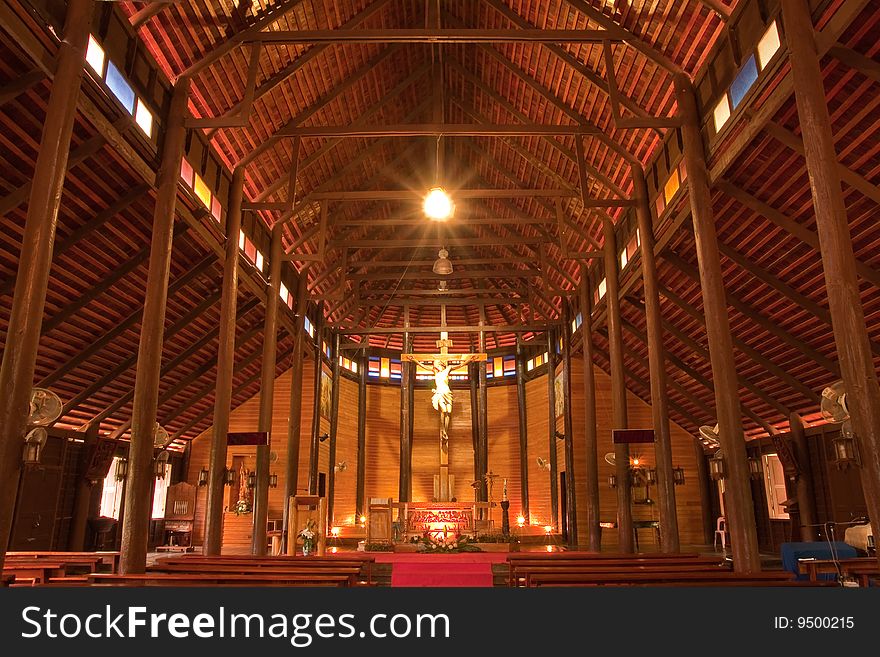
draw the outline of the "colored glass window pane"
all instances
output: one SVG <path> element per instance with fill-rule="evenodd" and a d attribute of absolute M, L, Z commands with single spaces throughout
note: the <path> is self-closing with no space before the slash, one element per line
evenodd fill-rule
<path fill-rule="evenodd" d="M 99 77 L 103 77 L 104 67 L 106 59 L 105 53 L 103 49 L 91 35 L 90 35 L 86 53 L 86 61 L 89 65 Z"/>
<path fill-rule="evenodd" d="M 108 87 L 113 94 L 130 114 L 134 112 L 136 96 L 131 86 L 125 78 L 112 62 L 108 62 L 105 80 Z"/>
<path fill-rule="evenodd" d="M 759 42 L 757 47 L 758 59 L 761 69 L 765 68 L 772 58 L 777 53 L 781 46 L 780 38 L 778 28 L 775 20 L 768 28 Z"/>
<path fill-rule="evenodd" d="M 758 77 L 758 72 L 754 54 L 748 58 L 737 76 L 732 83 L 730 90 L 730 97 L 733 108 L 736 108 L 741 102 Z"/>

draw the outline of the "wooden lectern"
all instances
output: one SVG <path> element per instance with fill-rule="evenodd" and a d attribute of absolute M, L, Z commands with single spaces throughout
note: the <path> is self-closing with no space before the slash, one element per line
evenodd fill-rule
<path fill-rule="evenodd" d="M 389 544 L 393 542 L 393 507 L 391 498 L 370 498 L 367 528 L 366 543 L 387 543 Z"/>
<path fill-rule="evenodd" d="M 304 529 L 309 518 L 316 519 L 316 556 L 325 556 L 327 526 L 326 509 L 326 501 L 324 497 L 313 495 L 290 496 L 288 515 L 289 520 L 288 529 L 287 555 L 295 555 L 297 551 L 297 546 L 302 544 L 302 540 L 298 533 Z"/>

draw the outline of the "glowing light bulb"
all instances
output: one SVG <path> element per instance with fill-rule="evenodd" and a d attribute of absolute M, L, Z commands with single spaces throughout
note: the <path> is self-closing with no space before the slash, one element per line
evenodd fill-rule
<path fill-rule="evenodd" d="M 340 528 L 338 527 L 332 527 L 331 530 L 331 535 L 334 537 L 338 537 L 340 533 Z"/>
<path fill-rule="evenodd" d="M 365 515 L 361 515 L 359 519 L 361 524 L 365 524 L 366 520 L 366 516 Z"/>
<path fill-rule="evenodd" d="M 444 189 L 440 187 L 435 187 L 430 189 L 423 203 L 423 209 L 427 217 L 433 220 L 444 221 L 453 215 L 454 209 L 454 205 L 451 199 Z"/>
<path fill-rule="evenodd" d="M 549 535 L 552 531 L 552 526 L 548 525 L 544 527 L 545 533 Z"/>
<path fill-rule="evenodd" d="M 523 515 L 519 515 L 517 518 L 517 523 L 521 528 L 525 523 L 525 519 Z"/>

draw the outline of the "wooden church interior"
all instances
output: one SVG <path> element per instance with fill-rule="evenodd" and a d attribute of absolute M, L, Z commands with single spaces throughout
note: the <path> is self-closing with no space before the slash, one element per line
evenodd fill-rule
<path fill-rule="evenodd" d="M 9 0 L 0 5 L 0 212 L 3 224 L 0 252 L 0 564 L 8 586 L 183 585 L 395 585 L 395 557 L 420 551 L 484 552 L 495 585 L 875 585 L 880 575 L 872 530 L 880 521 L 880 129 L 880 3 L 870 0 L 218 0 Z"/>

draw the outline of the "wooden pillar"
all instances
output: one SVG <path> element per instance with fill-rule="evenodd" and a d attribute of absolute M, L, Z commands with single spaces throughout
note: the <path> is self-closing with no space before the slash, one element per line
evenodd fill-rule
<path fill-rule="evenodd" d="M 658 503 L 660 527 L 660 548 L 662 552 L 680 552 L 680 545 L 673 473 L 673 462 L 666 382 L 665 353 L 654 249 L 654 238 L 647 186 L 642 168 L 638 165 L 631 165 L 631 173 L 634 184 L 634 193 L 637 201 L 636 210 L 641 247 L 640 251 L 643 276 L 652 416 L 655 434 L 654 448 L 657 479 L 656 492 Z"/>
<path fill-rule="evenodd" d="M 366 434 L 368 357 L 365 349 L 359 362 L 358 397 L 357 451 L 356 509 L 358 518 L 366 513 L 367 508 L 365 492 L 366 449 L 365 444 Z"/>
<path fill-rule="evenodd" d="M 93 487 L 95 482 L 85 478 L 85 473 L 98 441 L 98 425 L 89 425 L 85 433 L 84 442 L 79 459 L 74 502 L 72 513 L 68 545 L 68 550 L 75 551 L 85 551 L 85 538 Z M 108 476 L 115 476 L 115 473 L 109 473 Z"/>
<path fill-rule="evenodd" d="M 32 390 L 59 207 L 68 161 L 70 142 L 79 94 L 83 65 L 94 6 L 93 0 L 71 0 L 68 4 L 63 40 L 61 41 L 31 188 L 12 305 L 0 369 L 0 388 L 3 392 L 0 402 L 0 569 L 3 562 L 11 531 L 22 460 L 23 443 Z"/>
<path fill-rule="evenodd" d="M 205 505 L 205 540 L 203 551 L 206 555 L 219 555 L 223 539 L 223 504 L 224 482 L 226 475 L 226 436 L 229 431 L 229 415 L 232 409 L 232 377 L 235 364 L 235 323 L 238 300 L 238 260 L 239 256 L 238 237 L 241 230 L 241 205 L 244 192 L 244 169 L 238 168 L 232 172 L 232 184 L 229 190 L 229 207 L 226 214 L 226 248 L 223 264 L 223 292 L 220 301 L 220 335 L 217 347 L 217 381 L 214 396 L 214 422 L 208 466 L 208 495 Z"/>
<path fill-rule="evenodd" d="M 601 538 L 598 465 L 598 437 L 596 403 L 595 375 L 593 359 L 592 324 L 592 299 L 586 265 L 581 266 L 581 280 L 579 290 L 579 302 L 582 319 L 581 330 L 583 351 L 584 423 L 585 477 L 586 501 L 587 549 L 592 552 L 601 552 Z"/>
<path fill-rule="evenodd" d="M 488 483 L 485 477 L 488 471 L 488 409 L 487 386 L 487 364 L 486 360 L 477 362 L 478 380 L 478 401 L 479 423 L 478 445 L 479 465 L 479 499 L 483 502 L 488 502 Z M 485 353 L 486 347 L 485 332 L 481 330 L 479 334 L 479 353 Z M 484 326 L 485 320 L 481 316 L 480 326 Z"/>
<path fill-rule="evenodd" d="M 291 371 L 290 409 L 288 423 L 285 492 L 283 508 L 283 532 L 284 548 L 283 553 L 287 553 L 287 534 L 290 520 L 289 515 L 290 498 L 297 494 L 301 435 L 303 376 L 303 365 L 305 357 L 305 321 L 308 304 L 308 269 L 303 269 L 299 275 L 296 294 L 296 313 L 293 356 Z"/>
<path fill-rule="evenodd" d="M 521 501 L 521 515 L 530 523 L 529 502 L 528 463 L 528 433 L 526 399 L 525 379 L 526 367 L 526 358 L 518 337 L 516 351 L 516 377 L 518 412 L 520 473 Z"/>
<path fill-rule="evenodd" d="M 760 571 L 757 535 L 738 390 L 739 386 L 735 363 L 710 190 L 695 94 L 689 79 L 684 75 L 676 75 L 675 89 L 682 126 L 685 165 L 687 169 L 689 196 L 703 300 L 703 305 L 710 356 L 721 445 L 727 470 L 725 510 L 735 570 L 744 573 Z"/>
<path fill-rule="evenodd" d="M 556 438 L 556 401 L 555 396 L 556 358 L 555 331 L 549 326 L 547 333 L 547 359 L 548 367 L 547 372 L 548 394 L 549 434 L 548 438 L 549 442 L 550 480 L 551 524 L 557 532 L 559 528 L 558 472 Z"/>
<path fill-rule="evenodd" d="M 574 463 L 574 450 L 571 385 L 572 370 L 571 365 L 571 313 L 567 301 L 563 301 L 563 323 L 562 330 L 563 340 L 562 357 L 563 371 L 564 417 L 564 450 L 566 474 L 566 488 L 565 492 L 568 518 L 569 544 L 575 547 L 578 543 L 578 536 L 576 502 L 576 481 Z"/>
<path fill-rule="evenodd" d="M 612 395 L 612 429 L 626 429 L 628 425 L 627 397 L 619 296 L 618 259 L 614 226 L 610 220 L 605 220 L 603 224 L 604 238 L 604 246 L 603 250 L 606 281 L 606 296 Z M 614 444 L 616 467 L 617 497 L 618 548 L 621 553 L 633 553 L 634 543 L 632 517 L 632 501 L 629 448 L 627 444 Z"/>
<path fill-rule="evenodd" d="M 308 484 L 310 495 L 317 495 L 318 489 L 319 448 L 321 431 L 320 426 L 320 414 L 322 375 L 323 368 L 322 361 L 323 306 L 323 302 L 319 302 L 316 315 L 315 326 L 315 341 L 314 348 L 315 362 L 314 381 L 313 385 L 314 395 L 311 442 L 310 447 L 309 478 Z"/>
<path fill-rule="evenodd" d="M 400 402 L 400 446 L 399 469 L 399 492 L 398 497 L 400 502 L 411 501 L 412 486 L 411 482 L 412 462 L 412 404 L 413 374 L 412 369 L 416 364 L 409 362 L 401 362 Z M 412 353 L 412 337 L 409 332 L 404 332 L 403 353 Z M 406 312 L 408 319 L 408 308 Z"/>
<path fill-rule="evenodd" d="M 479 480 L 481 476 L 480 472 L 479 453 L 480 420 L 479 407 L 478 391 L 479 379 L 479 371 L 477 363 L 473 362 L 468 364 L 469 389 L 470 393 L 473 460 L 473 481 Z"/>
<path fill-rule="evenodd" d="M 140 574 L 145 571 L 151 508 L 150 490 L 153 483 L 153 436 L 156 419 L 173 230 L 180 168 L 186 133 L 185 124 L 189 91 L 189 78 L 181 78 L 175 85 L 168 114 L 162 152 L 162 159 L 157 179 L 157 195 L 154 211 L 149 267 L 137 363 L 133 403 L 128 482 L 125 500 L 125 519 L 122 529 L 120 572 Z"/>
<path fill-rule="evenodd" d="M 339 332 L 334 332 L 333 349 L 331 404 L 329 461 L 327 491 L 327 517 L 331 527 L 335 524 L 334 519 L 335 471 L 337 444 L 338 419 L 339 407 L 339 398 L 341 385 L 340 348 L 340 336 Z"/>
<path fill-rule="evenodd" d="M 274 387 L 276 375 L 278 323 L 278 312 L 280 297 L 281 269 L 283 250 L 281 224 L 277 224 L 272 232 L 269 259 L 269 282 L 266 292 L 267 296 L 263 343 L 258 431 L 267 433 L 267 441 L 265 445 L 258 445 L 256 449 L 256 485 L 254 493 L 252 552 L 255 556 L 265 556 L 267 549 L 267 531 L 271 441 L 274 404 Z"/>
<path fill-rule="evenodd" d="M 874 528 L 880 527 L 880 385 L 873 363 L 857 279 L 852 242 L 841 187 L 836 154 L 813 26 L 808 4 L 803 0 L 793 0 L 782 3 L 784 24 L 806 161 L 811 189 L 834 337 L 852 423 L 858 446 L 861 478 L 869 517 Z"/>
<path fill-rule="evenodd" d="M 696 470 L 695 474 L 699 492 L 701 512 L 701 524 L 704 544 L 708 545 L 713 543 L 715 527 L 715 518 L 713 512 L 713 508 L 711 486 L 712 480 L 710 479 L 706 454 L 702 446 L 698 441 L 694 440 L 693 444 L 695 453 Z"/>
<path fill-rule="evenodd" d="M 811 541 L 818 540 L 818 536 L 816 504 L 808 443 L 803 421 L 797 413 L 791 413 L 790 418 L 791 441 L 797 464 L 796 489 L 796 496 L 799 513 L 801 541 Z"/>

